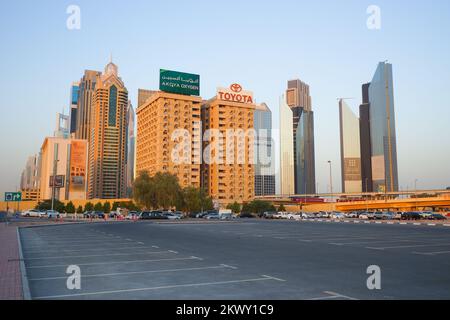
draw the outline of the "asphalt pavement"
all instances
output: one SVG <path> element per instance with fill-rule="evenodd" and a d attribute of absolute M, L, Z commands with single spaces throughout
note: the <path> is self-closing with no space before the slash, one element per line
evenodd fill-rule
<path fill-rule="evenodd" d="M 19 229 L 28 282 L 32 299 L 262 299 L 266 300 L 287 299 L 317 299 L 321 300 L 352 299 L 450 299 L 450 226 L 389 225 L 381 224 L 246 220 L 228 222 L 128 222 L 60 225 Z M 368 266 L 379 266 L 381 289 L 368 290 Z M 67 273 L 69 266 L 74 266 L 80 270 L 80 288 L 69 289 L 67 283 L 74 283 L 73 268 Z"/>

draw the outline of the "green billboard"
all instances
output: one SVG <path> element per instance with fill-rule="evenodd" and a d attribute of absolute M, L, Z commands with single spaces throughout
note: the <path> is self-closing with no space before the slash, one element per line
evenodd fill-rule
<path fill-rule="evenodd" d="M 160 90 L 165 92 L 185 95 L 196 96 L 200 96 L 200 76 L 195 74 L 184 73 L 175 71 L 160 69 Z"/>

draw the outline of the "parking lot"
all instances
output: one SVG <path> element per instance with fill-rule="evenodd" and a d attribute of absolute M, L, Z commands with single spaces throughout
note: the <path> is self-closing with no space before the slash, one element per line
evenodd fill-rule
<path fill-rule="evenodd" d="M 63 225 L 19 229 L 30 294 L 33 299 L 280 299 L 450 299 L 450 226 L 407 225 L 250 220 L 242 220 L 227 222 L 130 222 Z M 381 268 L 381 290 L 368 290 L 366 283 L 368 276 L 367 267 L 375 264 Z M 69 290 L 66 284 L 69 275 L 65 272 L 70 265 L 77 265 L 81 271 L 81 289 Z"/>

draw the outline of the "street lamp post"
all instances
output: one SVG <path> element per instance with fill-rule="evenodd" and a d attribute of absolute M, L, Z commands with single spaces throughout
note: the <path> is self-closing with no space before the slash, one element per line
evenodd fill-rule
<path fill-rule="evenodd" d="M 330 174 L 329 178 L 330 182 L 330 187 L 331 199 L 334 200 L 333 193 L 332 175 L 332 164 L 331 160 L 328 161 L 329 165 L 329 168 Z"/>

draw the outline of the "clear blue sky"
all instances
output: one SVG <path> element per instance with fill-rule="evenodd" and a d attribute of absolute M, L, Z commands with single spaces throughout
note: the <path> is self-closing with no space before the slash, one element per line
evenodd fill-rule
<path fill-rule="evenodd" d="M 316 157 L 316 173 L 320 191 L 325 191 L 328 185 L 328 159 L 333 161 L 335 190 L 340 184 L 338 97 L 356 97 L 354 108 L 361 99 L 361 84 L 370 81 L 379 61 L 389 60 L 393 64 L 400 182 L 402 189 L 413 188 L 415 178 L 420 188 L 440 188 L 450 186 L 450 28 L 450 1 L 356 0 L 301 1 L 297 0 L 257 1 L 174 1 L 101 0 L 91 1 L 15 1 L 2 2 L 0 14 L 0 32 L 2 44 L 0 52 L 0 106 L 1 110 L 0 125 L 0 192 L 14 190 L 19 184 L 19 177 L 28 156 L 38 152 L 45 136 L 51 135 L 54 129 L 55 113 L 68 108 L 70 83 L 81 78 L 84 69 L 102 70 L 111 53 L 128 88 L 132 102 L 136 105 L 138 88 L 157 89 L 159 67 L 201 74 L 201 95 L 205 98 L 213 97 L 216 87 L 236 82 L 253 91 L 258 102 L 266 101 L 274 113 L 274 128 L 278 127 L 278 98 L 284 91 L 287 79 L 298 78 L 310 84 L 315 114 Z M 66 27 L 66 9 L 71 3 L 81 7 L 81 30 L 69 31 Z M 382 30 L 370 30 L 366 27 L 367 7 L 373 3 L 381 8 Z"/>

